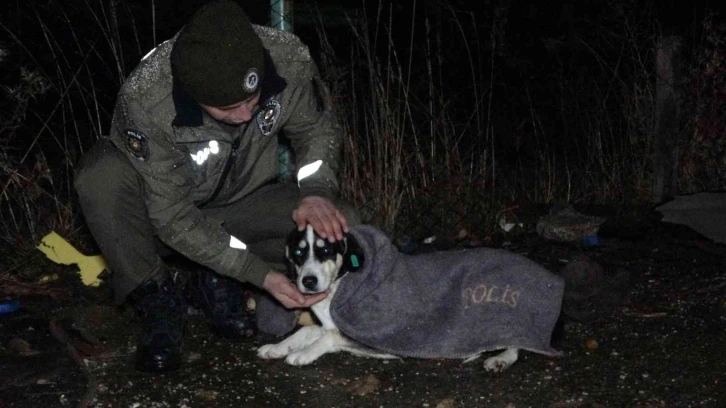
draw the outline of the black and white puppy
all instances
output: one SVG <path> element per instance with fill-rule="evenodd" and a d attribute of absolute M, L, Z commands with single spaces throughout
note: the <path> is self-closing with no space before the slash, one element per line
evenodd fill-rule
<path fill-rule="evenodd" d="M 398 358 L 392 355 L 381 353 L 360 344 L 343 335 L 336 327 L 330 315 L 329 308 L 340 280 L 349 272 L 357 270 L 364 263 L 363 254 L 354 238 L 347 234 L 343 240 L 332 243 L 322 238 L 308 225 L 304 231 L 295 230 L 289 235 L 286 247 L 286 255 L 293 273 L 297 286 L 302 293 L 313 294 L 329 290 L 328 297 L 310 307 L 323 326 L 304 326 L 280 343 L 264 345 L 258 349 L 258 356 L 264 359 L 286 358 L 287 363 L 293 365 L 303 365 L 310 364 L 324 354 L 345 351 L 361 356 L 380 358 Z"/>
<path fill-rule="evenodd" d="M 352 235 L 347 234 L 343 240 L 332 243 L 322 238 L 308 225 L 304 231 L 294 231 L 289 235 L 286 247 L 286 256 L 293 271 L 295 282 L 301 292 L 309 294 L 319 293 L 329 290 L 327 298 L 310 307 L 323 326 L 304 326 L 280 343 L 264 345 L 258 349 L 258 356 L 264 359 L 284 358 L 287 363 L 293 365 L 308 365 L 325 354 L 346 351 L 359 356 L 388 359 L 399 357 L 380 352 L 362 345 L 351 339 L 340 332 L 331 318 L 330 305 L 341 279 L 348 273 L 354 273 L 364 265 L 365 255 Z M 518 357 L 518 349 L 509 349 L 485 361 L 485 368 L 490 371 L 500 371 L 514 363 Z M 476 359 L 478 355 L 466 360 L 466 362 Z"/>

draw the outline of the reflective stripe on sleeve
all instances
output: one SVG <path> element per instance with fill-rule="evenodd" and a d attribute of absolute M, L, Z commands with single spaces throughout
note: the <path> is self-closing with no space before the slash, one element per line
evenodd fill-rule
<path fill-rule="evenodd" d="M 298 184 L 304 179 L 310 176 L 319 170 L 323 162 L 322 160 L 318 160 L 314 162 L 304 166 L 298 171 L 297 180 L 298 178 Z"/>
<path fill-rule="evenodd" d="M 234 236 L 230 236 L 230 242 L 229 246 L 232 248 L 238 249 L 245 250 L 247 249 L 247 245 L 235 237 Z"/>

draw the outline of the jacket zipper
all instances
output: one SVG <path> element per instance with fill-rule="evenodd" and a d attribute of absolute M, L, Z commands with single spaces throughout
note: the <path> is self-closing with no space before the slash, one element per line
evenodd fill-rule
<path fill-rule="evenodd" d="M 198 205 L 199 208 L 203 207 L 215 199 L 220 192 L 223 187 L 225 182 L 233 163 L 237 156 L 238 149 L 241 141 L 242 136 L 240 136 L 234 140 L 231 146 L 231 151 L 228 157 L 221 175 L 219 180 L 214 190 L 210 196 L 205 200 Z"/>

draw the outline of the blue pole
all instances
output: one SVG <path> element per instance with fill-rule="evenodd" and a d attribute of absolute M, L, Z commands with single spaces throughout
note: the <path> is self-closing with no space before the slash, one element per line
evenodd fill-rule
<path fill-rule="evenodd" d="M 293 0 L 270 0 L 270 13 L 271 27 L 275 28 L 282 31 L 289 32 L 293 32 L 293 11 L 292 13 Z M 278 135 L 278 178 L 284 182 L 292 182 L 295 180 L 294 167 L 291 148 L 288 142 L 285 141 L 283 136 Z"/>
<path fill-rule="evenodd" d="M 293 0 L 270 0 L 271 12 L 271 27 L 278 29 L 282 31 L 291 32 L 293 31 Z"/>

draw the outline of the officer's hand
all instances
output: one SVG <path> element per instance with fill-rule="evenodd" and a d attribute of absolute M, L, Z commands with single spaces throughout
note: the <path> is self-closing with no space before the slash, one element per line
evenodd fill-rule
<path fill-rule="evenodd" d="M 337 209 L 331 200 L 322 197 L 314 196 L 309 196 L 302 199 L 297 209 L 293 213 L 293 220 L 297 224 L 298 230 L 303 230 L 306 226 L 306 224 L 310 224 L 313 228 L 322 238 L 326 238 L 331 242 L 343 239 L 345 233 L 349 232 L 347 220 L 341 211 Z"/>
<path fill-rule="evenodd" d="M 287 308 L 304 308 L 309 307 L 325 298 L 329 293 L 325 292 L 313 295 L 303 295 L 292 282 L 283 274 L 273 270 L 269 272 L 266 276 L 262 287 Z"/>

